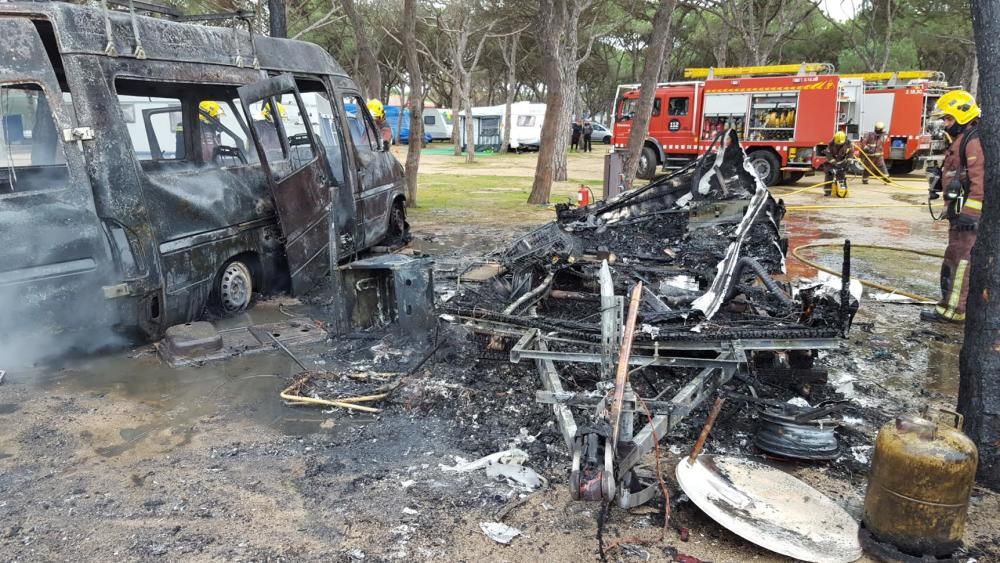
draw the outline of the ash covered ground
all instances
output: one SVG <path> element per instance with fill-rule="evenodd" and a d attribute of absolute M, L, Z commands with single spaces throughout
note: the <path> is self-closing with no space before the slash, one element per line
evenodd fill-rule
<path fill-rule="evenodd" d="M 539 384 L 533 365 L 481 359 L 482 348 L 459 328 L 443 326 L 438 336 L 441 347 L 374 416 L 283 405 L 277 395 L 299 371 L 288 358 L 275 352 L 175 370 L 164 367 L 147 347 L 111 357 L 79 359 L 65 365 L 10 372 L 0 390 L 0 546 L 5 560 L 439 561 L 600 560 L 599 531 L 606 546 L 622 543 L 606 554 L 611 561 L 671 561 L 678 552 L 713 561 L 783 561 L 780 557 L 743 541 L 711 521 L 681 495 L 672 477 L 673 465 L 689 450 L 706 416 L 701 408 L 661 442 L 675 525 L 691 530 L 686 543 L 672 527 L 661 540 L 662 500 L 629 512 L 611 508 L 602 527 L 600 504 L 570 501 L 567 486 L 570 459 L 548 408 L 532 401 Z M 810 389 L 810 401 L 844 397 L 852 400 L 838 435 L 845 452 L 832 462 L 786 463 L 786 468 L 860 516 L 872 441 L 879 425 L 894 414 L 953 403 L 957 387 L 955 335 L 946 328 L 914 334 L 916 308 L 865 302 L 845 347 L 822 355 L 816 366 L 830 368 L 830 385 Z M 350 380 L 354 392 L 378 388 L 383 374 L 404 374 L 425 356 L 399 337 L 370 334 L 295 351 L 308 366 L 335 374 L 368 374 L 369 381 Z M 483 472 L 445 472 L 459 457 L 470 460 L 512 447 L 528 452 L 527 465 L 549 481 L 535 493 L 487 477 Z M 439 252 L 437 280 L 443 293 L 452 289 L 452 276 L 497 244 L 497 232 L 476 240 L 461 230 L 435 229 L 434 242 L 417 239 L 427 249 L 464 247 L 458 252 Z M 977 489 L 971 505 L 966 541 L 970 553 L 983 561 L 1000 559 L 1000 498 Z M 705 448 L 712 453 L 751 454 L 756 407 L 730 400 Z M 264 322 L 290 314 L 324 318 L 324 296 L 318 294 L 309 305 L 261 303 L 244 322 Z M 501 521 L 522 531 L 508 546 L 496 544 L 480 531 L 480 522 Z M 753 382 L 758 393 L 781 401 L 799 395 L 796 390 Z"/>

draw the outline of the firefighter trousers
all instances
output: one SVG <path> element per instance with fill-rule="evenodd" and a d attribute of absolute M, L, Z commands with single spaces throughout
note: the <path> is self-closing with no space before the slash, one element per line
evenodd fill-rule
<path fill-rule="evenodd" d="M 937 313 L 946 319 L 960 322 L 965 320 L 966 304 L 969 288 L 970 259 L 972 249 L 976 241 L 977 235 L 975 228 L 969 228 L 953 226 L 949 231 L 949 239 L 942 265 L 940 278 L 942 297 L 936 308 Z"/>
<path fill-rule="evenodd" d="M 869 177 L 872 175 L 868 168 L 870 168 L 882 174 L 882 176 L 887 178 L 889 174 L 883 157 L 882 155 L 867 155 L 869 161 L 866 161 L 862 167 L 862 179 L 863 183 L 867 183 Z"/>

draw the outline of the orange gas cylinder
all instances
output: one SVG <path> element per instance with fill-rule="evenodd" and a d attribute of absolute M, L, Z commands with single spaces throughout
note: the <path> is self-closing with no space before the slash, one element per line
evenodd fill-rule
<path fill-rule="evenodd" d="M 577 203 L 579 207 L 587 207 L 590 203 L 590 191 L 588 187 L 584 185 L 580 185 L 579 189 L 577 193 Z"/>
<path fill-rule="evenodd" d="M 907 553 L 917 556 L 946 556 L 961 545 L 969 501 L 977 467 L 978 455 L 975 444 L 961 432 L 961 416 L 950 412 L 956 419 L 954 428 L 915 416 L 900 416 L 883 426 L 877 435 L 864 508 L 864 526 L 877 541 L 890 544 Z"/>

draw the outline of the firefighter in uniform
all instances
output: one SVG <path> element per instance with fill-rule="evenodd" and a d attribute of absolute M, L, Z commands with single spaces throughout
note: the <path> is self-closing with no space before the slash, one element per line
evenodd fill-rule
<path fill-rule="evenodd" d="M 846 178 L 846 167 L 852 155 L 852 149 L 844 131 L 837 131 L 832 139 L 828 144 L 826 151 L 827 162 L 824 164 L 825 174 L 824 196 L 830 196 L 832 192 L 832 183 Z"/>
<path fill-rule="evenodd" d="M 881 121 L 874 124 L 874 131 L 867 133 L 862 140 L 861 147 L 865 157 L 862 175 L 862 183 L 867 185 L 869 176 L 874 172 L 880 173 L 884 182 L 888 175 L 888 171 L 883 156 L 884 147 L 887 136 L 885 130 L 885 124 Z"/>
<path fill-rule="evenodd" d="M 939 176 L 932 176 L 932 199 L 943 193 L 946 206 L 945 216 L 950 221 L 949 239 L 942 265 L 941 278 L 942 299 L 932 311 L 923 311 L 920 318 L 927 321 L 950 322 L 964 322 L 969 279 L 969 267 L 971 252 L 977 238 L 977 229 L 985 193 L 985 166 L 983 150 L 979 140 L 978 121 L 981 111 L 970 93 L 961 89 L 947 93 L 938 99 L 933 116 L 943 120 L 946 134 L 951 142 L 945 154 Z"/>
<path fill-rule="evenodd" d="M 367 104 L 368 109 L 375 121 L 375 125 L 379 129 L 382 145 L 387 148 L 391 144 L 393 137 L 392 131 L 386 119 L 386 115 L 383 104 L 377 99 L 370 99 Z"/>

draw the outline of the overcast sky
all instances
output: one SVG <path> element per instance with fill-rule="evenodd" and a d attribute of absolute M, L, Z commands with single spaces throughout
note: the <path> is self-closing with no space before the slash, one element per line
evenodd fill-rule
<path fill-rule="evenodd" d="M 862 0 L 822 0 L 821 8 L 834 19 L 838 21 L 844 21 L 852 17 L 856 11 L 856 7 Z"/>

